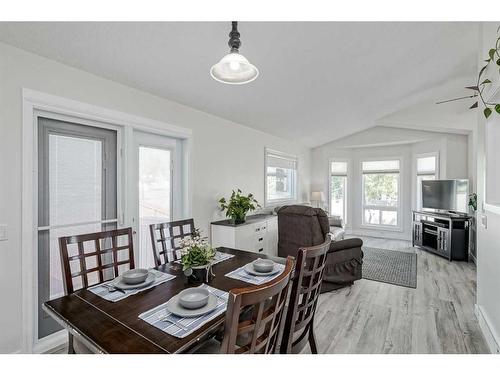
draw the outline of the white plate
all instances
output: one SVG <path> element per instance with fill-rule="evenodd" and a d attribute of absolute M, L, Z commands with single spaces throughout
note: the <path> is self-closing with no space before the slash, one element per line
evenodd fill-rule
<path fill-rule="evenodd" d="M 259 272 L 254 269 L 252 263 L 251 263 L 244 265 L 244 270 L 249 274 L 255 276 L 268 276 L 276 274 L 276 273 L 280 272 L 280 270 L 275 264 L 274 269 L 268 272 Z"/>
<path fill-rule="evenodd" d="M 139 289 L 148 286 L 154 282 L 156 278 L 155 274 L 151 272 L 149 272 L 148 276 L 144 282 L 136 284 L 128 284 L 123 281 L 120 275 L 116 278 L 115 278 L 112 284 L 119 288 L 124 290 Z"/>
<path fill-rule="evenodd" d="M 181 306 L 179 302 L 179 295 L 174 296 L 167 302 L 166 306 L 167 310 L 176 315 L 182 317 L 186 317 L 188 318 L 200 316 L 211 312 L 217 308 L 218 300 L 219 298 L 212 294 L 210 294 L 206 305 L 198 309 L 187 309 Z"/>

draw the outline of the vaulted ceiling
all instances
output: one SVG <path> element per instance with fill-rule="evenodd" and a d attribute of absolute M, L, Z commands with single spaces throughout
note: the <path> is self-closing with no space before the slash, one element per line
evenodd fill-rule
<path fill-rule="evenodd" d="M 242 46 L 240 52 L 259 68 L 261 74 L 255 82 L 241 86 L 229 86 L 214 81 L 209 74 L 209 68 L 227 52 L 229 22 L 99 23 L 10 23 L 0 23 L 0 41 L 13 45 L 49 58 L 262 131 L 298 141 L 313 147 L 373 126 L 386 119 L 405 122 L 404 113 L 410 113 L 412 117 L 408 122 L 433 122 L 432 112 L 419 120 L 419 105 L 436 112 L 435 122 L 465 123 L 472 118 L 465 110 L 469 104 L 434 107 L 434 101 L 468 94 L 462 87 L 473 83 L 477 60 L 478 25 L 474 23 L 434 23 L 282 22 L 240 22 Z"/>

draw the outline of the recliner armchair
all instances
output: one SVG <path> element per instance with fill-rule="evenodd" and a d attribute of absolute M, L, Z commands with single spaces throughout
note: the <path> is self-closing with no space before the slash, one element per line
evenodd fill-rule
<path fill-rule="evenodd" d="M 296 256 L 300 247 L 308 247 L 318 245 L 324 242 L 327 235 L 330 231 L 330 223 L 326 213 L 323 209 L 299 205 L 282 206 L 278 211 L 278 253 L 279 257 Z M 321 293 L 331 291 L 351 284 L 362 277 L 362 262 L 363 256 L 362 247 L 363 243 L 361 239 L 354 238 L 338 241 L 332 241 L 328 254 Z"/>

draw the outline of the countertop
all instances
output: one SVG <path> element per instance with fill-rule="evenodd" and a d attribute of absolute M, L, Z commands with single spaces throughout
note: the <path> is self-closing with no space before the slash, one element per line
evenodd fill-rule
<path fill-rule="evenodd" d="M 239 224 L 235 224 L 229 219 L 211 222 L 212 225 L 216 225 L 234 227 L 238 227 L 253 224 L 262 221 L 269 219 L 267 218 L 277 217 L 276 215 L 268 214 L 254 214 L 256 215 L 251 215 L 247 216 L 246 221 L 243 223 Z"/>

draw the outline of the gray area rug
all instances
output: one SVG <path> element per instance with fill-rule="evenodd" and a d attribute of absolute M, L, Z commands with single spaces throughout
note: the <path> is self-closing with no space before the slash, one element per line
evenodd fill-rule
<path fill-rule="evenodd" d="M 363 247 L 364 256 L 362 270 L 363 278 L 376 281 L 413 288 L 417 288 L 417 254 L 406 250 L 398 251 L 382 249 L 367 247 Z"/>

